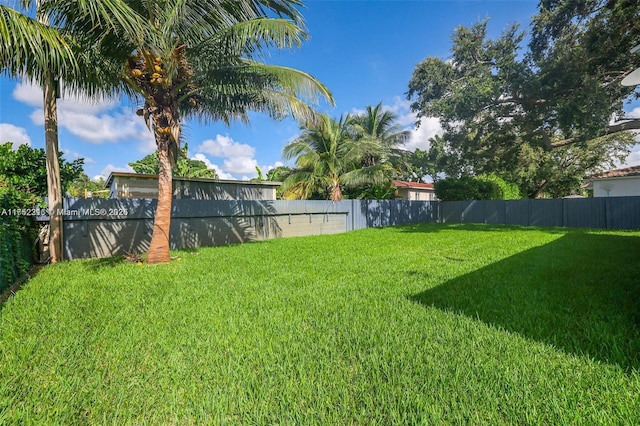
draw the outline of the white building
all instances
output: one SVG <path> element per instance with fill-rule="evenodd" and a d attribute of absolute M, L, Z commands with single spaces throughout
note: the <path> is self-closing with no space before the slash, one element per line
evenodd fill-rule
<path fill-rule="evenodd" d="M 437 199 L 435 195 L 435 189 L 433 183 L 423 183 L 399 181 L 395 180 L 393 184 L 396 188 L 398 197 L 401 199 L 408 200 L 433 201 Z"/>
<path fill-rule="evenodd" d="M 635 166 L 613 170 L 591 176 L 588 180 L 592 182 L 593 188 L 593 196 L 598 197 L 640 196 L 640 166 Z"/>

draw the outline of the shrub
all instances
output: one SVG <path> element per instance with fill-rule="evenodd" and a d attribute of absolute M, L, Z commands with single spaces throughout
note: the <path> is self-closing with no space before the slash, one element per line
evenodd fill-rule
<path fill-rule="evenodd" d="M 514 184 L 510 183 L 495 175 L 491 174 L 477 177 L 465 176 L 458 178 L 448 178 L 435 182 L 435 193 L 438 198 L 443 201 L 470 200 L 486 200 L 509 199 L 517 199 L 521 198 L 519 188 Z"/>
<path fill-rule="evenodd" d="M 520 199 L 522 198 L 521 193 L 519 188 L 516 184 L 509 182 L 498 176 L 494 174 L 480 175 L 479 177 L 477 178 L 487 182 L 490 182 L 498 186 L 499 192 L 498 196 L 491 199 L 498 199 L 507 200 Z"/>
<path fill-rule="evenodd" d="M 464 176 L 460 178 L 448 178 L 435 182 L 435 193 L 438 198 L 443 201 L 471 200 L 494 199 L 497 195 L 499 190 L 496 184 L 476 178 L 468 176 Z"/>
<path fill-rule="evenodd" d="M 33 242 L 37 234 L 36 226 L 32 216 L 23 213 L 28 213 L 26 209 L 33 209 L 35 198 L 19 191 L 0 179 L 0 292 L 25 275 L 33 263 L 34 256 L 33 249 Z"/>

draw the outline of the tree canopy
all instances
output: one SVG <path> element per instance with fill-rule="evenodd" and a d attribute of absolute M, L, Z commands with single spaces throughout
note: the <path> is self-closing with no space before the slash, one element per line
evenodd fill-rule
<path fill-rule="evenodd" d="M 558 195 L 573 191 L 586 174 L 627 156 L 634 136 L 623 130 L 640 127 L 640 121 L 624 117 L 623 106 L 625 101 L 636 96 L 635 89 L 619 85 L 622 78 L 634 69 L 640 59 L 628 52 L 640 38 L 640 12 L 636 2 L 550 0 L 540 2 L 540 12 L 534 17 L 528 46 L 524 44 L 525 34 L 517 25 L 510 26 L 496 39 L 488 39 L 488 20 L 456 29 L 452 37 L 451 57 L 447 59 L 429 57 L 418 65 L 413 73 L 407 94 L 419 119 L 428 116 L 439 117 L 445 132 L 432 157 L 438 158 L 439 171 L 452 176 L 470 175 L 495 172 L 509 181 L 518 183 L 526 194 L 533 197 L 543 194 Z"/>
<path fill-rule="evenodd" d="M 32 201 L 41 200 L 47 195 L 46 164 L 46 154 L 44 149 L 31 147 L 27 145 L 20 145 L 17 149 L 13 149 L 12 141 L 0 145 L 0 178 L 19 192 L 33 196 Z M 60 172 L 63 190 L 65 189 L 82 174 L 84 159 L 77 159 L 69 163 L 62 158 L 63 152 L 59 153 Z"/>

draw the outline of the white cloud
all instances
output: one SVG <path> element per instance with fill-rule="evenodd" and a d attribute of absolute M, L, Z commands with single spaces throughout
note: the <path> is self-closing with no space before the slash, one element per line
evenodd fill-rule
<path fill-rule="evenodd" d="M 103 98 L 93 99 L 85 97 L 65 95 L 57 101 L 57 105 L 59 112 L 75 112 L 90 115 L 108 111 L 118 105 L 117 99 Z M 43 109 L 43 91 L 38 85 L 28 82 L 23 81 L 16 86 L 12 94 L 14 99 L 35 108 Z"/>
<path fill-rule="evenodd" d="M 631 152 L 627 157 L 621 167 L 627 167 L 636 166 L 640 165 L 640 144 L 638 144 L 633 147 Z"/>
<path fill-rule="evenodd" d="M 257 174 L 256 169 L 257 164 L 258 166 L 257 160 L 250 157 L 235 157 L 233 158 L 225 159 L 222 168 L 227 171 L 233 172 L 239 174 Z"/>
<path fill-rule="evenodd" d="M 0 143 L 13 142 L 13 148 L 16 149 L 20 145 L 26 144 L 30 146 L 31 142 L 30 138 L 25 129 L 8 123 L 0 123 Z"/>
<path fill-rule="evenodd" d="M 415 125 L 417 118 L 415 113 L 411 111 L 410 106 L 411 102 L 396 96 L 392 105 L 383 105 L 382 109 L 386 111 L 390 111 L 397 115 L 397 123 L 404 128 L 410 131 L 410 135 L 409 140 L 405 143 L 404 148 L 413 152 L 417 147 L 426 151 L 429 147 L 429 139 L 437 135 L 442 135 L 444 131 L 440 124 L 439 119 L 434 117 L 424 117 L 420 119 L 420 125 L 417 129 Z"/>
<path fill-rule="evenodd" d="M 637 107 L 635 108 L 626 114 L 627 117 L 634 118 L 640 118 L 640 107 Z"/>
<path fill-rule="evenodd" d="M 252 177 L 258 176 L 255 167 L 259 164 L 255 158 L 255 148 L 247 144 L 234 141 L 231 137 L 218 134 L 215 139 L 210 139 L 206 140 L 195 149 L 197 153 L 195 158 L 204 161 L 203 158 L 206 158 L 205 154 L 218 158 L 223 159 L 222 166 L 219 166 L 216 170 L 221 178 L 225 175 L 224 179 L 233 179 L 233 175 L 248 175 Z"/>
<path fill-rule="evenodd" d="M 58 125 L 67 129 L 69 132 L 85 141 L 96 144 L 107 142 L 129 141 L 133 139 L 141 139 L 143 136 L 143 131 L 144 125 L 135 114 L 123 112 L 107 114 L 94 115 L 90 113 L 84 113 L 71 110 L 58 109 Z M 33 123 L 39 125 L 44 125 L 44 111 L 41 109 L 36 109 L 31 113 L 30 117 Z"/>
<path fill-rule="evenodd" d="M 12 93 L 14 99 L 20 102 L 36 108 L 43 108 L 43 93 L 41 88 L 36 85 L 28 83 L 22 82 L 17 85 Z"/>
<path fill-rule="evenodd" d="M 191 158 L 194 160 L 198 160 L 204 162 L 207 167 L 216 171 L 218 178 L 222 179 L 231 180 L 235 179 L 233 175 L 225 172 L 217 165 L 211 162 L 205 155 L 201 153 L 197 153 Z"/>
<path fill-rule="evenodd" d="M 135 171 L 132 167 L 128 165 L 124 167 L 119 167 L 115 166 L 112 164 L 108 164 L 108 165 L 104 167 L 100 173 L 100 175 L 104 176 L 108 176 L 109 175 L 113 172 L 135 173 Z"/>
<path fill-rule="evenodd" d="M 278 167 L 284 166 L 284 165 L 281 161 L 277 161 L 272 165 L 263 165 L 261 168 L 262 171 L 266 170 L 267 172 Z"/>
<path fill-rule="evenodd" d="M 148 129 L 144 126 L 145 127 L 141 128 L 136 137 L 140 142 L 138 146 L 138 150 L 146 155 L 150 154 L 155 151 L 156 151 L 157 147 L 154 134 Z"/>
<path fill-rule="evenodd" d="M 95 181 L 106 180 L 106 177 L 103 175 L 96 175 L 92 177 L 92 180 Z"/>
<path fill-rule="evenodd" d="M 77 152 L 69 150 L 61 149 L 65 158 L 69 161 L 72 161 L 81 158 L 85 159 L 84 160 L 84 164 L 95 163 L 95 160 L 90 157 L 85 156 Z"/>
<path fill-rule="evenodd" d="M 215 140 L 211 139 L 205 140 L 200 146 L 196 148 L 196 151 L 208 154 L 214 157 L 224 158 L 237 157 L 252 157 L 255 153 L 255 148 L 249 145 L 233 141 L 231 137 L 217 134 Z"/>
<path fill-rule="evenodd" d="M 58 125 L 83 140 L 95 144 L 107 142 L 132 141 L 140 141 L 140 151 L 150 154 L 155 148 L 155 143 L 151 134 L 146 127 L 142 119 L 127 107 L 118 109 L 119 103 L 116 99 L 90 99 L 83 97 L 66 96 L 58 101 Z M 30 115 L 31 121 L 37 125 L 44 125 L 44 115 L 41 88 L 30 83 L 21 82 L 13 91 L 13 98 L 35 108 Z"/>
<path fill-rule="evenodd" d="M 416 129 L 415 127 L 411 129 L 409 140 L 405 145 L 405 149 L 412 151 L 415 151 L 416 147 L 422 150 L 428 150 L 429 146 L 430 146 L 429 139 L 437 135 L 442 135 L 444 131 L 442 128 L 438 119 L 434 117 L 423 117 L 420 121 L 420 126 Z"/>

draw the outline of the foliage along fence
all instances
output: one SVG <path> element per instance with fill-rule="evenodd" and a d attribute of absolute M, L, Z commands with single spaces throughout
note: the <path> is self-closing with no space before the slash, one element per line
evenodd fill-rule
<path fill-rule="evenodd" d="M 27 224 L 28 219 L 20 217 L 9 212 L 10 203 L 5 195 L 0 198 L 0 293 L 17 281 L 26 275 L 33 263 L 34 243 L 35 229 Z"/>
<path fill-rule="evenodd" d="M 417 223 L 477 223 L 534 226 L 582 227 L 620 229 L 640 229 L 640 197 L 614 197 L 608 198 L 539 200 L 479 201 L 458 201 L 442 202 L 432 201 L 348 200 L 338 202 L 324 201 L 257 201 L 235 200 L 174 200 L 170 233 L 171 249 L 179 249 L 262 240 L 271 238 L 340 233 L 358 229 Z M 104 257 L 120 254 L 145 252 L 150 242 L 156 199 L 65 199 L 64 241 L 65 258 Z"/>

